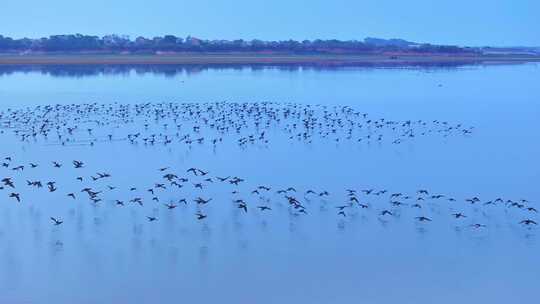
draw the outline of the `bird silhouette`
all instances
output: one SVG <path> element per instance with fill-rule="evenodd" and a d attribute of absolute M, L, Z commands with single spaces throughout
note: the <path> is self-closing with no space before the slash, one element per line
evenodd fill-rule
<path fill-rule="evenodd" d="M 247 204 L 245 203 L 239 203 L 238 206 L 238 208 L 244 210 L 244 211 L 246 214 L 248 210 L 247 209 Z"/>
<path fill-rule="evenodd" d="M 393 213 L 387 210 L 384 210 L 379 214 L 383 216 L 386 215 L 393 215 Z"/>
<path fill-rule="evenodd" d="M 50 218 L 53 222 L 54 225 L 57 226 L 62 224 L 64 222 L 61 220 L 59 220 L 53 217 L 50 217 Z"/>
<path fill-rule="evenodd" d="M 12 198 L 14 198 L 18 201 L 16 202 L 21 202 L 20 195 L 19 193 L 10 193 L 9 197 Z"/>
<path fill-rule="evenodd" d="M 475 228 L 484 228 L 488 226 L 482 224 L 476 223 L 475 224 L 471 224 L 470 227 Z"/>
<path fill-rule="evenodd" d="M 537 223 L 535 221 L 528 219 L 524 220 L 523 219 L 520 223 L 520 224 L 529 225 L 537 225 Z"/>
<path fill-rule="evenodd" d="M 165 207 L 167 207 L 167 209 L 171 210 L 176 208 L 178 206 L 171 203 L 168 204 L 164 204 Z"/>

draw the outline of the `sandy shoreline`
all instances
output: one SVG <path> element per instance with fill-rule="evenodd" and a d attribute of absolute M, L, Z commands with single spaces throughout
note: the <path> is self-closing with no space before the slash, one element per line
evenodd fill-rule
<path fill-rule="evenodd" d="M 540 56 L 456 56 L 434 55 L 400 55 L 396 56 L 382 55 L 273 55 L 251 54 L 184 54 L 162 55 L 131 55 L 109 54 L 34 54 L 30 55 L 0 54 L 0 65 L 126 65 L 310 65 L 333 66 L 396 66 L 419 65 L 456 65 L 479 64 L 515 64 L 531 62 L 540 62 Z"/>

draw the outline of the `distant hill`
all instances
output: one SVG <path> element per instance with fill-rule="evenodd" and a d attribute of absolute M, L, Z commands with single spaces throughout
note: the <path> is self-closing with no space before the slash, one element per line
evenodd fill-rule
<path fill-rule="evenodd" d="M 418 46 L 421 44 L 401 39 L 385 39 L 369 37 L 364 39 L 364 43 L 368 44 L 369 45 L 373 45 L 379 47 L 385 47 L 392 46 L 397 47 L 406 48 L 414 46 Z"/>

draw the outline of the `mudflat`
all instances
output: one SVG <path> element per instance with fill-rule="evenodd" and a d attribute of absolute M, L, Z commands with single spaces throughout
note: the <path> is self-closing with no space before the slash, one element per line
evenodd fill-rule
<path fill-rule="evenodd" d="M 414 54 L 396 55 L 376 54 L 348 55 L 337 54 L 326 55 L 318 54 L 314 55 L 235 53 L 215 54 L 197 54 L 189 53 L 187 54 L 146 54 L 142 55 L 134 54 L 26 54 L 22 55 L 16 54 L 0 54 L 0 65 L 100 65 L 104 64 L 127 65 L 146 65 L 167 64 L 190 65 L 194 64 L 225 65 L 311 65 L 334 66 L 398 66 L 421 65 L 500 64 L 514 64 L 530 62 L 540 62 L 540 56 L 522 55 L 464 55 Z"/>

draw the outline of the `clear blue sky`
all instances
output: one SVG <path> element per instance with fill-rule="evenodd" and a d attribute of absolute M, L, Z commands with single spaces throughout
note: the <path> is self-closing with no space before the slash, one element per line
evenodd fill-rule
<path fill-rule="evenodd" d="M 540 45 L 540 0 L 314 0 L 163 0 L 26 0 L 2 1 L 0 15 L 0 35 L 16 37 L 38 37 L 64 33 L 79 33 L 101 35 L 114 33 L 121 34 L 150 36 L 172 34 L 183 37 L 189 35 L 209 39 L 258 38 L 267 40 L 331 38 L 344 39 L 361 39 L 367 36 L 387 38 L 402 38 L 414 41 L 466 45 Z"/>

